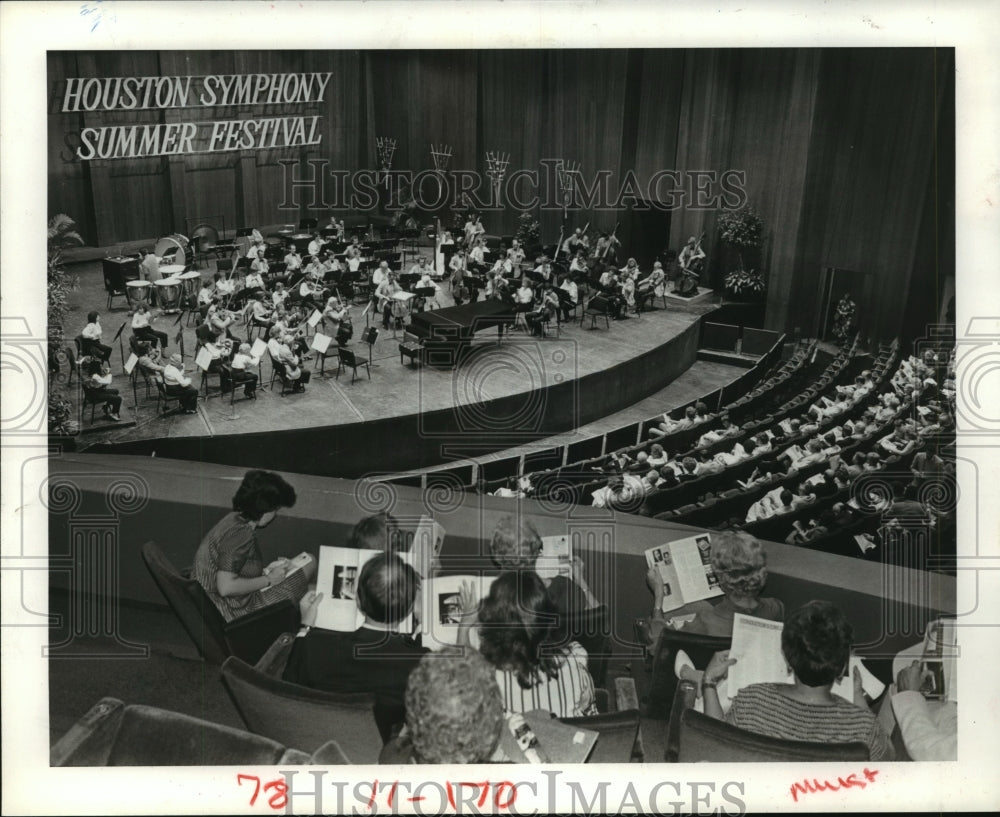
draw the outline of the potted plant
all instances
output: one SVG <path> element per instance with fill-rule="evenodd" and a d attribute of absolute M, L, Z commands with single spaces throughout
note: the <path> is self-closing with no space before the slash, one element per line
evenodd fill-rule
<path fill-rule="evenodd" d="M 527 211 L 523 211 L 518 218 L 518 224 L 515 236 L 519 241 L 522 247 L 526 248 L 538 245 L 540 241 L 540 223 Z"/>
<path fill-rule="evenodd" d="M 75 221 L 66 215 L 58 214 L 49 219 L 47 243 L 47 352 L 49 373 L 61 380 L 61 363 L 64 359 L 72 366 L 72 357 L 66 354 L 65 347 L 64 321 L 69 310 L 69 293 L 76 289 L 78 284 L 76 276 L 70 275 L 62 264 L 61 252 L 64 248 L 81 245 L 85 242 L 77 231 Z M 76 433 L 70 405 L 59 391 L 50 393 L 48 422 L 50 433 L 60 435 Z"/>
<path fill-rule="evenodd" d="M 735 269 L 730 269 L 723 281 L 727 291 L 734 296 L 743 299 L 758 299 L 766 288 L 765 278 L 752 267 L 748 272 L 746 266 L 746 258 L 759 261 L 759 252 L 763 242 L 764 224 L 753 208 L 748 205 L 738 210 L 722 212 L 718 220 L 719 233 L 722 244 L 729 248 L 736 261 Z"/>

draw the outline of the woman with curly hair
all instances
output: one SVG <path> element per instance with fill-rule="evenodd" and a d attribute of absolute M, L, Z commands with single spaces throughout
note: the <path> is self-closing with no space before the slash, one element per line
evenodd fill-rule
<path fill-rule="evenodd" d="M 426 764 L 469 764 L 505 759 L 499 744 L 504 723 L 503 705 L 492 667 L 476 650 L 467 649 L 453 655 L 436 654 L 424 657 L 409 675 L 405 696 L 406 711 L 405 726 L 398 736 L 385 745 L 379 759 L 379 764 L 421 763 Z"/>
<path fill-rule="evenodd" d="M 784 605 L 779 599 L 761 596 L 767 579 L 766 553 L 758 539 L 743 531 L 724 531 L 711 534 L 710 561 L 724 596 L 720 602 L 714 605 L 706 601 L 695 602 L 687 606 L 687 611 L 695 614 L 695 618 L 683 627 L 683 631 L 711 636 L 728 637 L 732 635 L 734 617 L 737 613 L 780 622 L 784 616 Z M 647 583 L 654 595 L 654 604 L 649 623 L 649 644 L 655 643 L 666 623 L 662 609 L 663 583 L 659 571 L 652 567 L 647 573 Z"/>
<path fill-rule="evenodd" d="M 308 582 L 315 578 L 316 564 L 314 559 L 302 570 L 294 572 L 285 582 L 286 573 L 292 571 L 289 559 L 279 558 L 266 566 L 256 536 L 256 530 L 271 523 L 281 508 L 294 506 L 296 499 L 295 489 L 278 474 L 261 470 L 249 470 L 232 500 L 233 511 L 225 516 L 205 535 L 194 557 L 194 575 L 226 621 L 232 621 L 248 613 L 287 598 L 297 603 L 306 594 Z"/>
<path fill-rule="evenodd" d="M 466 584 L 462 592 L 463 619 L 460 629 L 460 643 L 469 645 L 471 624 L 476 623 L 480 652 L 494 668 L 506 713 L 526 712 L 539 709 L 551 712 L 558 717 L 574 717 L 596 714 L 594 683 L 587 668 L 587 653 L 579 643 L 558 644 L 555 635 L 558 613 L 541 578 L 534 571 L 522 570 L 503 573 L 493 581 L 489 594 L 476 609 L 472 587 Z"/>

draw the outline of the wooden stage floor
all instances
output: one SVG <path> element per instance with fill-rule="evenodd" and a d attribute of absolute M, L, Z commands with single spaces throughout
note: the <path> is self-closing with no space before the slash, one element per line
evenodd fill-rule
<path fill-rule="evenodd" d="M 92 425 L 87 411 L 78 441 L 78 451 L 99 443 L 112 445 L 141 439 L 208 436 L 356 423 L 464 405 L 535 390 L 612 367 L 666 342 L 713 308 L 712 304 L 670 305 L 668 309 L 658 309 L 628 319 L 590 329 L 588 324 L 565 324 L 560 335 L 537 340 L 520 331 L 507 334 L 499 346 L 495 329 L 478 333 L 471 355 L 454 369 L 400 363 L 397 335 L 383 330 L 371 351 L 371 381 L 359 369 L 359 379 L 352 384 L 350 371 L 335 377 L 336 359 L 327 359 L 325 377 L 315 370 L 305 392 L 280 397 L 277 390 L 259 390 L 256 401 L 245 400 L 240 390 L 234 405 L 213 386 L 210 398 L 199 400 L 197 414 L 157 416 L 155 394 L 146 399 L 144 386 L 139 386 L 136 406 L 128 379 L 123 375 L 117 344 L 112 359 L 115 384 L 124 397 L 120 426 L 98 417 Z M 127 316 L 123 307 L 101 311 L 106 343 Z M 360 317 L 363 307 L 355 308 L 355 335 L 350 347 L 368 357 L 368 346 L 358 340 L 365 322 Z M 171 316 L 162 316 L 154 325 L 172 337 L 168 352 L 177 352 Z M 187 367 L 192 368 L 193 329 L 184 326 Z M 93 286 L 83 283 L 80 314 L 96 299 L 86 295 Z M 271 375 L 268 362 L 261 365 L 266 379 Z M 445 292 L 440 298 L 447 305 L 451 300 Z M 316 360 L 303 364 L 312 371 Z M 244 327 L 236 326 L 234 334 L 241 335 Z M 196 386 L 200 375 L 192 374 Z M 94 273 L 83 272 L 81 280 Z M 73 388 L 66 396 L 74 399 Z"/>

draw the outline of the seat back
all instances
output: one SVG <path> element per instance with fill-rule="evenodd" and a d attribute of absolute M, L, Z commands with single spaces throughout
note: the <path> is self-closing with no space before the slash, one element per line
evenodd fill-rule
<path fill-rule="evenodd" d="M 338 350 L 339 356 L 341 361 L 344 366 L 353 368 L 357 366 L 355 355 L 354 355 L 353 351 L 341 347 Z"/>
<path fill-rule="evenodd" d="M 219 665 L 230 655 L 225 636 L 224 621 L 221 614 L 196 580 L 183 576 L 175 569 L 155 542 L 149 541 L 143 544 L 141 551 L 143 560 L 152 577 L 204 660 Z M 158 389 L 163 386 L 158 380 Z"/>
<path fill-rule="evenodd" d="M 306 751 L 313 751 L 332 739 L 350 747 L 352 761 L 356 763 L 376 763 L 383 745 L 374 717 L 374 695 L 370 693 L 334 693 L 315 690 L 266 675 L 239 658 L 229 657 L 222 666 L 222 680 L 249 731 L 276 741 L 307 747 Z"/>
<path fill-rule="evenodd" d="M 679 650 L 683 650 L 690 658 L 696 668 L 703 670 L 715 652 L 729 649 L 731 645 L 731 638 L 688 633 L 665 628 L 661 633 L 659 640 L 654 649 L 649 694 L 648 716 L 656 718 L 668 718 L 677 688 L 678 680 L 674 671 L 675 658 Z"/>
<path fill-rule="evenodd" d="M 765 762 L 782 761 L 809 762 L 866 761 L 870 759 L 868 746 L 862 742 L 840 743 L 829 743 L 794 741 L 760 735 L 744 730 L 691 709 L 686 709 L 681 713 L 678 761 L 683 763 L 704 761 L 717 762 Z"/>
<path fill-rule="evenodd" d="M 593 314 L 604 314 L 609 311 L 610 305 L 609 299 L 602 295 L 595 295 L 589 302 L 586 309 L 587 312 Z"/>
<path fill-rule="evenodd" d="M 586 763 L 615 763 L 642 762 L 643 756 L 642 743 L 640 739 L 640 715 L 638 710 L 631 710 L 602 714 L 594 716 L 558 719 L 561 723 L 572 725 L 598 732 L 599 737 Z"/>
<path fill-rule="evenodd" d="M 272 765 L 282 763 L 309 763 L 311 758 L 305 753 L 288 749 L 275 741 L 234 728 L 206 721 L 185 714 L 148 706 L 126 705 L 120 700 L 107 697 L 90 709 L 51 750 L 50 761 L 51 766 L 168 766 L 199 765 Z M 331 756 L 330 747 L 324 747 L 324 757 Z"/>

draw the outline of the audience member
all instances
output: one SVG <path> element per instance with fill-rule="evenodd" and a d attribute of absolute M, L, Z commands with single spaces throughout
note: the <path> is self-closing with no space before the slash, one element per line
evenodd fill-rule
<path fill-rule="evenodd" d="M 297 602 L 305 595 L 308 582 L 315 578 L 316 564 L 313 560 L 306 568 L 291 572 L 289 559 L 279 558 L 266 565 L 256 537 L 256 530 L 271 524 L 280 509 L 294 506 L 296 499 L 295 489 L 278 474 L 261 470 L 249 470 L 232 500 L 232 512 L 223 517 L 204 537 L 194 557 L 194 576 L 226 621 L 232 621 L 253 611 L 285 599 Z"/>
<path fill-rule="evenodd" d="M 499 747 L 504 721 L 503 703 L 492 666 L 476 651 L 468 649 L 454 655 L 425 655 L 410 673 L 405 694 L 405 726 L 399 735 L 386 744 L 379 758 L 379 764 L 472 764 L 500 760 L 504 756 Z"/>
<path fill-rule="evenodd" d="M 738 691 L 727 714 L 723 715 L 716 686 L 727 675 L 729 666 L 737 662 L 727 651 L 717 653 L 703 673 L 702 688 L 705 713 L 752 732 L 785 740 L 830 743 L 863 742 L 869 746 L 871 761 L 892 760 L 895 754 L 891 743 L 875 716 L 866 706 L 858 672 L 854 674 L 855 702 L 849 702 L 832 693 L 832 685 L 846 673 L 850 657 L 853 629 L 841 611 L 829 602 L 814 600 L 790 614 L 782 630 L 782 653 L 793 674 L 793 683 L 762 683 L 752 684 Z"/>
<path fill-rule="evenodd" d="M 470 628 L 476 621 L 480 651 L 495 669 L 496 678 L 507 714 L 542 709 L 560 717 L 576 717 L 596 714 L 595 693 L 593 681 L 587 668 L 587 653 L 577 641 L 560 647 L 555 641 L 558 612 L 542 580 L 532 570 L 507 571 L 495 579 L 488 595 L 476 611 L 474 590 L 468 584 L 462 591 L 463 618 L 460 628 L 460 644 L 469 645 Z"/>
<path fill-rule="evenodd" d="M 490 542 L 490 553 L 493 563 L 503 571 L 534 570 L 543 545 L 540 535 L 529 520 L 506 514 L 498 520 Z M 572 577 L 558 575 L 546 581 L 548 595 L 560 613 L 577 612 L 599 606 L 599 602 L 592 592 L 585 578 L 585 569 L 582 559 L 577 556 L 572 559 Z"/>
<path fill-rule="evenodd" d="M 412 614 L 418 591 L 419 575 L 397 555 L 381 552 L 364 563 L 357 580 L 356 604 L 364 616 L 363 626 L 352 632 L 341 632 L 313 627 L 321 594 L 311 593 L 302 604 L 303 628 L 296 639 L 283 676 L 285 680 L 315 689 L 342 693 L 368 691 L 375 694 L 375 719 L 384 743 L 388 741 L 394 727 L 404 722 L 406 714 L 404 698 L 409 674 L 428 650 L 399 630 Z"/>

